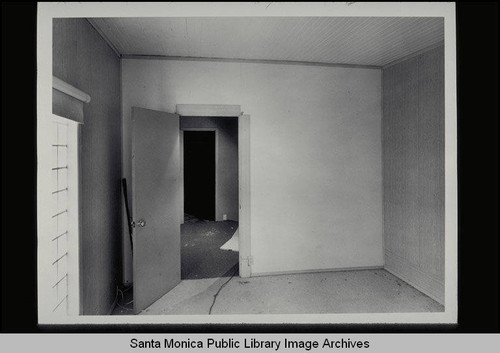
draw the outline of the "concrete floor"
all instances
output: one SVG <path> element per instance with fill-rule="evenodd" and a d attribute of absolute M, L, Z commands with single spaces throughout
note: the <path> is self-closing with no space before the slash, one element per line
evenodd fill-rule
<path fill-rule="evenodd" d="M 201 220 L 186 214 L 185 223 L 182 227 L 181 245 L 182 259 L 182 280 L 180 284 L 140 314 L 145 315 L 184 315 L 195 314 L 199 315 L 236 314 L 304 314 L 327 313 L 376 313 L 399 312 L 428 312 L 445 311 L 443 306 L 385 270 L 359 270 L 282 275 L 255 277 L 243 279 L 238 276 L 238 253 L 218 249 L 231 237 L 238 225 L 234 221 L 210 222 Z M 117 304 L 113 315 L 131 315 L 133 306 L 132 289 L 120 287 L 117 291 Z"/>
<path fill-rule="evenodd" d="M 141 313 L 142 315 L 235 314 L 303 314 L 326 313 L 375 313 L 398 312 L 428 312 L 445 311 L 443 306 L 385 270 L 359 270 L 268 276 L 241 279 L 239 276 L 190 280 L 183 280 L 179 285 Z"/>

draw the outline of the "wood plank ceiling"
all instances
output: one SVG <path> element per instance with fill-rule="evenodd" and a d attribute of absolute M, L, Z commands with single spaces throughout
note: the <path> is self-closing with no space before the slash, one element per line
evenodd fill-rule
<path fill-rule="evenodd" d="M 383 66 L 411 54 L 444 42 L 444 21 L 442 17 L 205 17 L 143 18 L 95 18 L 89 19 L 116 49 L 123 56 L 137 55 L 181 57 L 292 61 L 334 64 L 346 64 Z"/>

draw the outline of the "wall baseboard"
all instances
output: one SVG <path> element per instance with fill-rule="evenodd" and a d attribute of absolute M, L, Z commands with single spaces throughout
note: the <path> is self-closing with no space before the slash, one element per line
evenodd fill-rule
<path fill-rule="evenodd" d="M 367 266 L 365 267 L 357 267 L 335 268 L 321 269 L 299 270 L 284 271 L 266 272 L 252 272 L 251 277 L 269 276 L 280 275 L 300 274 L 311 273 L 333 272 L 350 271 L 373 270 L 380 269 L 384 269 L 384 266 Z"/>
<path fill-rule="evenodd" d="M 399 256 L 387 250 L 386 251 L 385 270 L 398 277 L 438 302 L 443 305 L 445 304 L 444 295 L 445 289 L 444 282 L 432 275 L 424 272 Z"/>

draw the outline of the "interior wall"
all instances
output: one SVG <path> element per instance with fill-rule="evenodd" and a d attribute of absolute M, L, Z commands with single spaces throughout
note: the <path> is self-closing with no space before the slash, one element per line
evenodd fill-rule
<path fill-rule="evenodd" d="M 180 117 L 180 129 L 195 128 L 215 128 L 217 132 L 216 171 L 216 220 L 219 221 L 223 220 L 223 214 L 226 214 L 228 220 L 238 221 L 239 208 L 238 193 L 238 123 L 237 118 L 223 117 L 224 118 L 210 117 Z"/>
<path fill-rule="evenodd" d="M 81 127 L 81 148 L 80 152 L 82 193 L 81 197 L 81 262 L 82 310 L 83 314 L 99 315 L 107 314 L 115 298 L 117 285 L 121 278 L 121 185 L 121 147 L 120 60 L 90 24 L 84 19 L 53 19 L 53 74 L 63 80 L 87 93 L 91 96 L 91 102 L 84 105 L 84 123 Z"/>
<path fill-rule="evenodd" d="M 131 59 L 122 59 L 123 144 L 124 174 L 130 179 L 130 114 L 132 106 L 174 112 L 177 104 L 240 104 L 243 112 L 250 115 L 251 250 L 253 258 L 252 274 L 329 269 L 376 267 L 384 265 L 382 226 L 381 86 L 381 71 L 377 69 L 274 64 Z"/>
<path fill-rule="evenodd" d="M 385 265 L 387 269 L 438 301 L 444 304 L 444 100 L 444 48 L 441 46 L 387 68 L 383 70 L 383 138 L 384 204 Z"/>

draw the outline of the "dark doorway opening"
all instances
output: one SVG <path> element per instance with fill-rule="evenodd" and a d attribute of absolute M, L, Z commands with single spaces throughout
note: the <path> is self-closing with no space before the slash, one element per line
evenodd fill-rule
<path fill-rule="evenodd" d="M 215 221 L 215 131 L 184 131 L 184 213 L 191 215 L 203 220 Z"/>
<path fill-rule="evenodd" d="M 182 133 L 182 144 L 184 192 L 184 220 L 181 226 L 181 280 L 187 280 L 238 276 L 239 265 L 238 200 L 238 119 L 230 117 L 185 117 L 180 118 L 180 126 Z"/>

